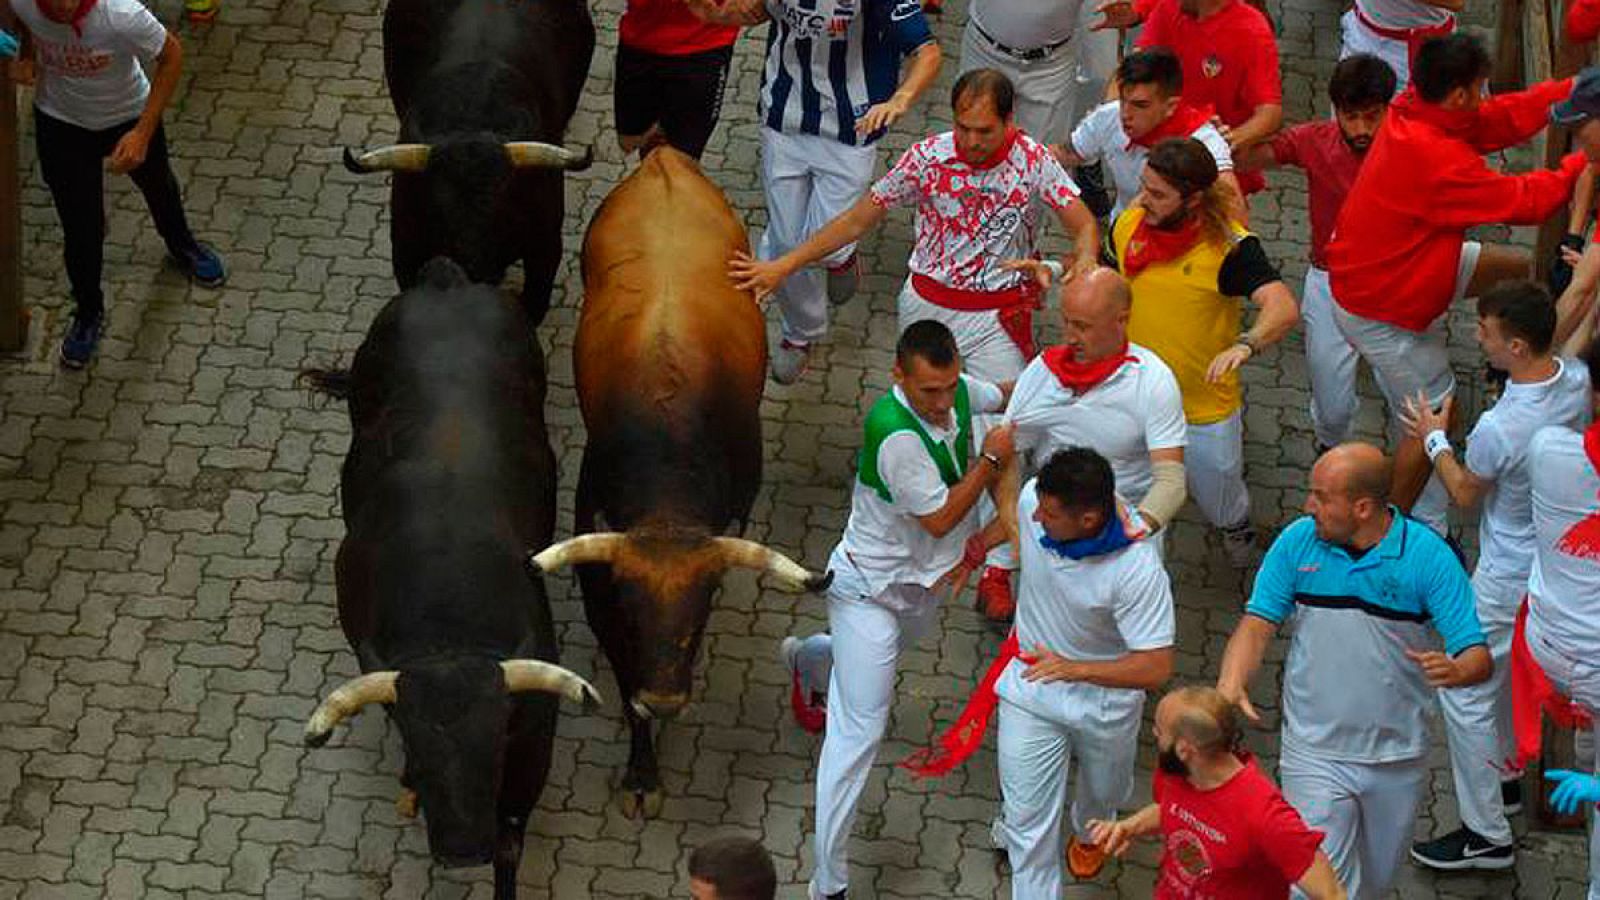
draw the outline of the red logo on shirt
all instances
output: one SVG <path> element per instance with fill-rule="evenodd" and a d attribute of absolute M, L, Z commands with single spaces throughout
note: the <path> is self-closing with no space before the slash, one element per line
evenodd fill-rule
<path fill-rule="evenodd" d="M 1202 74 L 1207 78 L 1215 78 L 1220 75 L 1223 67 L 1221 59 L 1214 54 L 1207 56 L 1202 62 Z"/>

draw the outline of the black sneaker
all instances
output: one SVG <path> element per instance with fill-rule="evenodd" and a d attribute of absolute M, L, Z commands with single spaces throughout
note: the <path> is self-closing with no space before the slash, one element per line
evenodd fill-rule
<path fill-rule="evenodd" d="M 1504 814 L 1508 816 L 1520 813 L 1523 808 L 1523 793 L 1521 780 L 1509 780 L 1501 782 L 1500 788 Z"/>
<path fill-rule="evenodd" d="M 221 287 L 227 281 L 227 274 L 224 262 L 218 253 L 209 244 L 197 243 L 195 249 L 176 258 L 177 266 L 185 272 L 193 283 L 201 287 L 213 289 Z"/>
<path fill-rule="evenodd" d="M 1426 867 L 1439 870 L 1464 870 L 1468 869 L 1499 870 L 1511 868 L 1515 861 L 1515 845 L 1495 845 L 1463 826 L 1455 831 L 1432 840 L 1413 844 L 1410 855 L 1415 862 Z"/>
<path fill-rule="evenodd" d="M 88 316 L 78 313 L 74 313 L 62 342 L 60 350 L 60 362 L 65 367 L 73 369 L 83 369 L 94 356 L 103 331 L 103 317 L 99 315 Z"/>

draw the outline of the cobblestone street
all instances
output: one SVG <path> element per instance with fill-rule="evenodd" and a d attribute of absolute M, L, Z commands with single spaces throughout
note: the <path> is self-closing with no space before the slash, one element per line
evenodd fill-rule
<path fill-rule="evenodd" d="M 490 870 L 432 867 L 422 824 L 398 815 L 399 736 L 376 709 L 355 718 L 321 750 L 302 747 L 302 726 L 321 696 L 358 671 L 334 616 L 333 557 L 343 531 L 336 485 L 350 435 L 345 409 L 295 386 L 300 366 L 347 364 L 376 312 L 392 295 L 385 177 L 349 175 L 339 163 L 340 149 L 393 142 L 396 126 L 382 79 L 380 0 L 227 0 L 215 26 L 185 31 L 187 73 L 166 123 L 195 231 L 227 256 L 231 281 L 218 293 L 199 290 L 162 262 L 163 246 L 129 181 L 112 180 L 106 260 L 110 328 L 98 359 L 82 374 L 58 369 L 55 355 L 69 308 L 59 228 L 24 134 L 24 261 L 34 328 L 25 356 L 0 360 L 0 897 L 489 897 Z M 608 705 L 592 716 L 564 705 L 552 775 L 532 824 L 520 879 L 524 898 L 684 896 L 688 849 L 711 835 L 733 831 L 759 836 L 778 861 L 782 897 L 802 898 L 811 867 L 811 783 L 818 742 L 790 722 L 778 639 L 826 625 L 821 599 L 762 590 L 749 572 L 731 574 L 710 621 L 692 707 L 660 738 L 667 801 L 653 821 L 624 819 L 610 796 L 628 750 L 613 680 L 596 648 L 569 573 L 548 579 L 566 665 L 594 681 Z M 999 800 L 993 744 L 946 780 L 919 784 L 891 765 L 950 721 L 1002 638 L 964 603 L 943 610 L 940 629 L 904 659 L 895 716 L 855 830 L 852 897 L 1008 897 L 987 834 Z M 842 528 L 861 414 L 887 385 L 895 325 L 892 302 L 905 270 L 911 216 L 902 212 L 862 247 L 869 277 L 860 296 L 837 312 L 831 338 L 799 385 L 767 388 L 765 481 L 748 534 L 819 568 Z M 584 436 L 572 387 L 571 347 L 581 292 L 575 257 L 586 222 L 624 171 L 611 125 L 611 73 L 620 0 L 601 0 L 596 12 L 600 43 L 568 144 L 594 144 L 599 159 L 590 171 L 567 176 L 567 254 L 541 337 L 550 356 L 549 422 L 562 473 L 558 538 L 571 534 L 573 493 Z M 1246 461 L 1257 526 L 1272 529 L 1297 513 L 1312 452 L 1305 368 L 1298 335 L 1247 368 Z M 1168 539 L 1178 594 L 1179 678 L 1212 681 L 1245 591 L 1191 506 Z M 1587 854 L 1580 835 L 1528 833 L 1512 873 L 1437 877 L 1406 864 L 1401 897 L 1582 898 Z M 704 161 L 754 232 L 764 223 L 754 105 L 764 28 L 740 39 L 722 121 Z M 1289 122 L 1327 113 L 1322 87 L 1338 50 L 1337 2 L 1274 0 Z M 1255 200 L 1256 228 L 1298 295 L 1309 237 L 1303 183 L 1297 173 Z M 948 123 L 946 93 L 955 76 L 965 4 L 956 2 L 936 27 L 947 57 L 940 82 L 886 140 L 886 155 Z M 1069 897 L 1148 897 L 1157 846 L 1148 844 Z M 1457 824 L 1441 739 L 1417 833 Z M 1269 722 L 1249 743 L 1275 765 L 1278 650 L 1254 690 Z M 1453 342 L 1459 375 L 1475 410 L 1478 357 L 1462 310 Z M 1375 438 L 1381 413 L 1368 382 L 1360 422 Z M 1147 801 L 1152 750 L 1146 728 L 1136 801 Z M 158 15 L 174 22 L 182 4 L 156 0 Z"/>

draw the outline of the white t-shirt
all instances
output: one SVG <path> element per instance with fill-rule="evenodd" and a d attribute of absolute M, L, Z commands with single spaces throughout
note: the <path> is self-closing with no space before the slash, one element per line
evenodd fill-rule
<path fill-rule="evenodd" d="M 1188 431 L 1179 386 L 1167 365 L 1152 351 L 1131 342 L 1127 353 L 1137 361 L 1124 364 L 1104 382 L 1081 395 L 1063 386 L 1041 357 L 1033 360 L 1019 377 L 1006 410 L 1006 419 L 1016 424 L 1015 445 L 1019 455 L 1025 455 L 1025 471 L 1034 471 L 1056 452 L 1073 445 L 1090 447 L 1108 460 L 1115 476 L 1117 492 L 1137 505 L 1148 493 L 1152 479 L 1150 451 L 1185 447 Z"/>
<path fill-rule="evenodd" d="M 986 33 L 1002 44 L 1014 49 L 1029 50 L 1063 42 L 1070 38 L 1077 26 L 1083 0 L 974 0 L 969 6 L 968 16 Z"/>
<path fill-rule="evenodd" d="M 1453 15 L 1450 11 L 1415 0 L 1354 0 L 1361 14 L 1378 26 L 1390 29 L 1406 29 L 1431 27 L 1440 25 L 1451 19 Z"/>
<path fill-rule="evenodd" d="M 1031 276 L 999 267 L 1007 259 L 1028 257 L 1033 252 L 1041 205 L 1060 210 L 1077 201 L 1078 188 L 1046 146 L 1020 132 L 1003 159 L 988 168 L 976 169 L 956 156 L 953 132 L 944 132 L 913 144 L 869 191 L 873 201 L 883 208 L 916 204 L 915 241 L 909 263 L 911 273 L 927 276 L 945 286 L 964 290 L 996 292 L 1013 288 Z"/>
<path fill-rule="evenodd" d="M 1583 659 L 1600 659 L 1600 547 L 1590 548 L 1587 555 L 1573 552 L 1569 536 L 1579 522 L 1588 520 L 1592 529 L 1595 517 L 1600 517 L 1600 476 L 1585 455 L 1581 433 L 1567 428 L 1547 427 L 1537 431 L 1530 445 L 1532 496 L 1533 521 L 1536 537 L 1536 553 L 1529 582 L 1531 599 L 1530 618 L 1536 620 L 1541 634 L 1566 655 Z"/>
<path fill-rule="evenodd" d="M 1171 647 L 1175 639 L 1175 615 L 1170 583 L 1155 542 L 1142 541 L 1110 554 L 1075 561 L 1044 548 L 1039 541 L 1045 530 L 1033 517 L 1038 504 L 1035 478 L 1022 487 L 1017 505 L 1020 528 L 1020 575 L 1015 626 L 1021 651 L 1029 655 L 1038 644 L 1066 658 L 1084 661 L 1111 661 L 1135 652 Z M 1141 708 L 1144 691 L 1072 682 L 1044 684 L 1026 682 L 1021 676 L 1028 665 L 1019 660 L 1012 663 L 995 686 L 1000 697 L 1038 715 L 1059 719 L 1091 701 L 1096 719 L 1118 721 Z"/>
<path fill-rule="evenodd" d="M 1478 477 L 1495 482 L 1484 498 L 1480 523 L 1478 570 L 1491 576 L 1526 579 L 1533 563 L 1535 540 L 1530 493 L 1528 448 L 1536 431 L 1547 425 L 1581 430 L 1589 419 L 1591 399 L 1587 368 L 1579 361 L 1557 359 L 1558 371 L 1549 379 L 1536 383 L 1508 383 L 1498 403 L 1484 412 L 1467 438 L 1464 463 Z"/>
<path fill-rule="evenodd" d="M 151 87 L 138 59 L 151 64 L 164 48 L 168 30 L 138 0 L 100 0 L 81 21 L 81 38 L 70 25 L 54 22 L 42 16 L 35 0 L 10 0 L 13 11 L 33 35 L 38 64 L 38 83 L 34 104 L 51 117 L 91 130 L 102 130 L 137 119 L 143 111 Z"/>
<path fill-rule="evenodd" d="M 942 538 L 934 538 L 916 518 L 929 515 L 944 507 L 949 490 L 919 436 L 908 430 L 889 435 L 880 446 L 877 459 L 878 474 L 894 500 L 890 503 L 852 476 L 852 508 L 843 536 L 830 557 L 829 568 L 860 580 L 873 595 L 892 584 L 917 584 L 928 588 L 960 561 L 964 544 L 976 524 L 971 514 Z M 996 385 L 964 375 L 972 414 L 999 412 L 1004 395 Z M 954 458 L 958 431 L 953 420 L 942 427 L 922 419 L 921 424 L 929 437 L 946 445 Z M 911 409 L 898 385 L 892 389 L 896 399 Z M 979 450 L 975 431 L 972 453 Z"/>
<path fill-rule="evenodd" d="M 1087 161 L 1102 161 L 1110 171 L 1116 190 L 1115 204 L 1111 216 L 1112 221 L 1130 204 L 1141 188 L 1141 177 L 1149 152 L 1147 148 L 1132 143 L 1122 125 L 1119 101 L 1110 101 L 1095 108 L 1073 130 L 1070 140 L 1072 150 Z M 1213 155 L 1219 171 L 1233 171 L 1230 147 L 1214 126 L 1207 122 L 1190 135 L 1202 143 Z"/>

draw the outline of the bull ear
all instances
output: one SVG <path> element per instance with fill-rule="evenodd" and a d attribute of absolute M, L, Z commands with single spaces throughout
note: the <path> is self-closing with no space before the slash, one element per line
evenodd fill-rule
<path fill-rule="evenodd" d="M 344 152 L 344 165 L 351 173 L 362 174 L 384 171 L 420 172 L 426 169 L 432 150 L 428 144 L 397 144 L 374 149 L 357 156 L 347 147 Z"/>
<path fill-rule="evenodd" d="M 519 693 L 533 691 L 557 694 L 575 703 L 581 704 L 587 713 L 599 708 L 601 701 L 597 691 L 584 679 L 563 667 L 539 660 L 525 659 L 512 659 L 501 661 L 508 693 Z"/>
<path fill-rule="evenodd" d="M 378 702 L 388 704 L 396 701 L 398 672 L 387 670 L 364 674 L 348 681 L 332 692 L 317 708 L 306 724 L 303 740 L 307 746 L 320 747 L 328 740 L 333 729 L 342 721 L 358 712 L 369 703 Z"/>
<path fill-rule="evenodd" d="M 820 574 L 813 573 L 783 554 L 757 542 L 731 537 L 716 537 L 711 540 L 726 566 L 739 566 L 772 575 L 780 587 L 794 592 L 805 591 L 820 593 L 831 583 L 833 575 L 832 571 Z"/>
<path fill-rule="evenodd" d="M 589 168 L 593 159 L 593 146 L 587 147 L 580 153 L 561 146 L 546 143 L 519 141 L 504 144 L 506 154 L 514 168 L 558 168 L 570 171 L 581 171 Z"/>
<path fill-rule="evenodd" d="M 536 554 L 530 554 L 529 562 L 539 573 L 548 574 L 565 566 L 586 563 L 610 563 L 626 539 L 625 534 L 616 532 L 604 532 L 577 536 L 568 540 L 555 544 Z"/>

